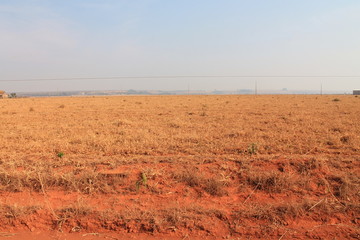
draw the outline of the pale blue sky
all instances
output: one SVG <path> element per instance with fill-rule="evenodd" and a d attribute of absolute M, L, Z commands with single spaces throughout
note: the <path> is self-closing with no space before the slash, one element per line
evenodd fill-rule
<path fill-rule="evenodd" d="M 0 0 L 0 80 L 40 78 L 170 75 L 360 75 L 360 0 L 304 0 L 298 1 L 280 0 L 73 0 Z M 234 90 L 244 88 L 253 88 L 254 79 L 159 79 L 123 80 L 47 82 L 0 82 L 0 88 L 9 91 L 87 90 L 122 89 L 157 89 L 164 90 L 187 89 L 188 84 L 194 89 L 215 90 Z M 349 79 L 258 79 L 259 89 L 318 89 L 321 81 L 325 90 L 349 91 L 355 88 L 360 88 L 360 78 Z"/>

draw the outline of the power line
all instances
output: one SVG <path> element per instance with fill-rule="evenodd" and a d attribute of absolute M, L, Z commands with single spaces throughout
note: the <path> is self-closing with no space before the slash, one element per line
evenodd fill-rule
<path fill-rule="evenodd" d="M 84 80 L 105 80 L 128 79 L 168 79 L 201 78 L 360 78 L 360 76 L 337 76 L 315 75 L 193 75 L 195 76 L 187 75 L 181 75 L 173 76 L 122 76 L 100 77 L 75 77 L 53 78 L 42 78 L 20 79 L 0 79 L 0 82 L 28 82 L 51 81 L 63 81 Z"/>

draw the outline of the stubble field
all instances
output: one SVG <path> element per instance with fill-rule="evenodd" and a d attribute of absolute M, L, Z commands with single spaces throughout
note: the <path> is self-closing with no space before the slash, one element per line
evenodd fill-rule
<path fill-rule="evenodd" d="M 360 239 L 360 97 L 350 96 L 316 96 L 294 95 L 234 96 L 139 96 L 0 99 L 0 130 L 1 134 L 0 157 L 0 237 L 18 238 L 24 234 L 39 239 L 42 233 L 60 238 L 66 233 L 67 238 L 82 239 L 152 239 L 156 238 L 177 239 Z"/>

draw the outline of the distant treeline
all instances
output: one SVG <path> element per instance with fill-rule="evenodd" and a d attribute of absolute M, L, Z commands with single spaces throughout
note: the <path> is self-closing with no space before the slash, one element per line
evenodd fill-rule
<path fill-rule="evenodd" d="M 70 91 L 48 92 L 37 92 L 17 93 L 18 97 L 29 97 L 36 96 L 34 97 L 65 96 L 100 96 L 123 95 L 185 95 L 189 94 L 191 95 L 212 94 L 252 94 L 254 91 L 245 89 L 236 91 L 237 92 L 231 91 L 200 91 L 202 90 L 196 91 L 188 91 L 184 90 L 172 91 L 153 91 L 135 90 L 132 89 L 124 91 Z"/>
<path fill-rule="evenodd" d="M 189 91 L 189 90 L 163 91 L 157 91 L 135 90 L 131 89 L 129 90 L 125 90 L 93 91 L 67 91 L 45 92 L 26 92 L 12 93 L 15 94 L 13 97 L 49 97 L 72 96 L 100 96 L 123 95 L 230 95 L 235 94 L 244 95 L 255 94 L 255 91 L 252 89 L 241 89 L 234 91 L 226 91 L 216 90 L 212 91 L 196 90 Z M 284 89 L 277 91 L 273 91 L 269 90 L 267 91 L 258 91 L 258 94 L 321 94 L 317 91 L 306 91 L 308 90 L 300 91 L 293 91 Z M 348 93 L 339 91 L 335 91 L 331 92 L 327 92 L 322 94 L 352 94 Z"/>

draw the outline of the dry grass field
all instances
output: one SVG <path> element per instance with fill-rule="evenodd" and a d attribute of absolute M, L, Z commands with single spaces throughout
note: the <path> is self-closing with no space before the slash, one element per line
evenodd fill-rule
<path fill-rule="evenodd" d="M 167 239 L 360 239 L 360 97 L 350 96 L 311 96 L 299 95 L 235 96 L 139 96 L 0 99 L 0 130 L 1 134 L 0 157 L 0 235 L 14 239 L 19 233 L 62 232 L 86 239 L 104 234 L 116 240 L 117 234 L 140 239 L 162 238 Z"/>

